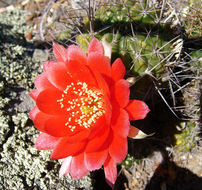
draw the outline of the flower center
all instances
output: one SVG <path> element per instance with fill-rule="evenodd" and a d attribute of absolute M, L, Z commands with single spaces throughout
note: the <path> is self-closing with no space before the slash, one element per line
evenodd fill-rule
<path fill-rule="evenodd" d="M 69 127 L 70 131 L 74 131 L 83 128 L 89 129 L 96 121 L 97 119 L 105 113 L 104 106 L 103 94 L 100 90 L 91 88 L 87 87 L 89 86 L 84 82 L 80 82 L 74 83 L 72 82 L 71 84 L 67 86 L 65 90 L 63 91 L 62 98 L 56 101 L 60 104 L 61 108 L 66 110 L 68 115 L 66 124 L 64 125 Z"/>

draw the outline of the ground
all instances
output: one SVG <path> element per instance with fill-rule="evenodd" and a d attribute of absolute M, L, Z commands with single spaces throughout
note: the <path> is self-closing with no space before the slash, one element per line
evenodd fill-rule
<path fill-rule="evenodd" d="M 34 148 L 34 143 L 36 138 L 39 133 L 34 127 L 32 122 L 29 118 L 28 114 L 34 104 L 28 94 L 34 86 L 33 83 L 36 76 L 42 71 L 41 63 L 52 57 L 51 46 L 46 42 L 52 40 L 51 35 L 46 33 L 40 38 L 40 20 L 41 12 L 47 4 L 47 1 L 30 1 L 25 5 L 21 3 L 26 1 L 16 1 L 16 5 L 12 7 L 7 7 L 12 2 L 4 3 L 0 1 L 0 5 L 7 8 L 1 8 L 0 23 L 0 124 L 0 132 L 1 136 L 0 143 L 0 189 L 16 190 L 27 189 L 57 189 L 61 190 L 66 189 L 110 189 L 105 181 L 103 169 L 93 172 L 87 176 L 80 180 L 73 180 L 70 176 L 59 178 L 58 173 L 61 163 L 57 161 L 52 161 L 49 157 L 50 151 L 39 151 Z M 151 110 L 147 118 L 143 121 L 139 121 L 132 123 L 147 134 L 156 133 L 152 136 L 138 140 L 129 139 L 129 153 L 125 162 L 121 163 L 118 167 L 118 178 L 114 189 L 141 190 L 176 190 L 200 190 L 202 187 L 202 156 L 200 118 L 201 93 L 200 74 L 199 67 L 194 67 L 193 74 L 196 80 L 189 80 L 185 89 L 183 89 L 182 94 L 178 94 L 178 98 L 183 100 L 183 106 L 186 107 L 180 115 L 180 119 L 176 117 L 162 99 L 154 84 L 154 79 L 150 76 L 146 75 L 142 77 L 131 88 L 131 93 L 133 98 L 142 97 L 146 89 L 150 89 L 149 94 L 144 97 Z M 201 64 L 201 54 L 192 64 Z M 168 90 L 161 89 L 161 93 L 166 97 Z M 37 3 L 42 3 L 43 6 L 39 7 Z M 26 14 L 29 9 L 31 14 Z M 194 35 L 190 31 L 188 35 Z M 140 86 L 144 83 L 144 89 Z"/>

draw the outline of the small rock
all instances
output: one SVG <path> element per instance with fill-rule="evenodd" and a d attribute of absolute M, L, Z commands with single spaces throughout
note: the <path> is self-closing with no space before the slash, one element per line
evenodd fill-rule
<path fill-rule="evenodd" d="M 21 92 L 20 93 L 20 99 L 21 103 L 16 105 L 16 107 L 17 111 L 25 113 L 24 112 L 28 113 L 26 112 L 28 112 L 33 108 L 34 104 L 34 102 L 28 94 L 29 93 L 25 90 Z"/>
<path fill-rule="evenodd" d="M 34 53 L 33 54 L 33 61 L 39 62 L 43 62 L 48 60 L 48 56 L 49 56 L 47 52 L 44 50 L 39 49 L 35 49 Z"/>

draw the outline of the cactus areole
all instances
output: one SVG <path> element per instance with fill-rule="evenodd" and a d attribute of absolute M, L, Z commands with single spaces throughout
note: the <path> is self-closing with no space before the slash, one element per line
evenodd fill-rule
<path fill-rule="evenodd" d="M 116 164 L 124 160 L 128 150 L 127 139 L 130 129 L 130 120 L 144 119 L 149 111 L 148 107 L 143 101 L 137 100 L 129 100 L 129 83 L 123 79 L 125 72 L 125 68 L 121 60 L 117 58 L 111 67 L 109 58 L 104 56 L 104 49 L 101 43 L 97 39 L 93 38 L 90 43 L 86 54 L 78 47 L 74 45 L 70 45 L 67 49 L 60 45 L 55 43 L 53 45 L 53 52 L 57 61 L 48 61 L 43 64 L 44 72 L 36 78 L 35 83 L 36 88 L 30 92 L 30 96 L 36 101 L 36 106 L 30 111 L 30 117 L 33 121 L 35 126 L 41 133 L 36 140 L 35 147 L 40 150 L 52 150 L 51 159 L 64 159 L 63 163 L 59 172 L 61 176 L 70 173 L 72 177 L 78 179 L 84 176 L 90 171 L 96 170 L 104 166 L 105 176 L 107 181 L 112 187 L 115 182 L 117 177 L 117 171 Z"/>

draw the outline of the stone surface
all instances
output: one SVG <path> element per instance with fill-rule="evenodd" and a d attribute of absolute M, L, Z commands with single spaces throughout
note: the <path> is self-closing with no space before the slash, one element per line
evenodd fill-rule
<path fill-rule="evenodd" d="M 79 189 L 84 189 L 88 190 L 92 189 L 92 182 L 91 177 L 87 176 L 79 180 L 73 180 L 70 175 L 60 178 L 58 173 L 61 165 L 61 162 L 51 160 L 49 157 L 51 151 L 38 151 L 34 146 L 35 140 L 39 133 L 40 132 L 34 128 L 32 121 L 28 118 L 28 113 L 34 105 L 33 100 L 29 97 L 28 93 L 33 87 L 33 83 L 37 75 L 42 72 L 42 61 L 47 60 L 48 56 L 46 51 L 40 49 L 34 50 L 34 45 L 30 42 L 26 42 L 24 35 L 31 30 L 25 24 L 25 12 L 19 9 L 13 9 L 13 10 L 0 14 L 0 41 L 1 39 L 0 49 L 0 129 L 0 189 L 4 190 L 16 190 L 39 189 L 47 190 L 52 189 L 63 190 L 68 189 L 72 190 Z"/>

